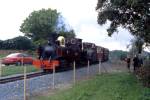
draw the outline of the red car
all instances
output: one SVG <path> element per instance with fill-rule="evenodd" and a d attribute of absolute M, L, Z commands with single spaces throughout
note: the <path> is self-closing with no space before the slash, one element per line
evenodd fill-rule
<path fill-rule="evenodd" d="M 12 64 L 21 65 L 23 61 L 23 64 L 32 64 L 33 60 L 34 59 L 30 56 L 26 54 L 22 53 L 13 53 L 9 55 L 2 59 L 2 64 L 8 65 Z"/>

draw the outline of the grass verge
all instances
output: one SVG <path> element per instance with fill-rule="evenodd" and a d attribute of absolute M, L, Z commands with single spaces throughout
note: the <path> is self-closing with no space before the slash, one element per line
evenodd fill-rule
<path fill-rule="evenodd" d="M 6 56 L 6 54 L 0 54 L 0 59 Z"/>
<path fill-rule="evenodd" d="M 58 91 L 54 94 L 48 94 L 41 96 L 37 96 L 32 100 L 150 100 L 150 89 L 148 88 L 144 88 L 136 78 L 133 74 L 127 73 L 116 73 L 114 74 L 104 74 L 96 77 L 87 81 L 85 81 L 78 83 L 75 85 L 70 89 Z"/>
<path fill-rule="evenodd" d="M 2 75 L 0 76 L 7 76 L 11 75 L 20 74 L 24 73 L 24 67 L 22 66 L 16 66 L 12 65 L 10 66 L 6 66 L 2 67 Z M 32 72 L 40 71 L 31 65 L 27 65 L 26 69 L 27 67 L 27 73 Z"/>

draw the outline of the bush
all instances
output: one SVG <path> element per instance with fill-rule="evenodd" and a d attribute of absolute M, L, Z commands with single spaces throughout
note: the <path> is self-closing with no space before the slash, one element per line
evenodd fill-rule
<path fill-rule="evenodd" d="M 150 87 L 150 60 L 146 60 L 143 67 L 140 67 L 137 72 L 138 77 L 140 78 L 144 85 L 145 86 Z"/>
<path fill-rule="evenodd" d="M 32 41 L 33 40 L 26 38 L 28 37 L 21 36 L 19 36 L 12 39 L 9 39 L 4 41 L 0 40 L 0 50 L 11 50 L 9 49 L 14 50 L 35 50 L 35 46 Z"/>

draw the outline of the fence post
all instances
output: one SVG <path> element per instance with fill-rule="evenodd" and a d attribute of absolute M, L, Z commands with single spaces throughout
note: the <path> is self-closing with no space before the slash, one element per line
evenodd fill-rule
<path fill-rule="evenodd" d="M 22 64 L 22 67 L 24 67 L 24 100 L 26 100 L 26 66 L 23 66 L 23 56 L 22 58 L 22 62 L 21 60 Z"/>
<path fill-rule="evenodd" d="M 89 77 L 89 67 L 90 63 L 88 59 L 87 68 L 87 80 Z"/>
<path fill-rule="evenodd" d="M 53 63 L 52 67 L 53 65 L 53 89 L 55 89 L 55 67 Z"/>
<path fill-rule="evenodd" d="M 74 60 L 73 65 L 73 81 L 75 85 L 76 79 L 76 65 Z"/>
<path fill-rule="evenodd" d="M 2 63 L 0 58 L 0 79 L 2 76 Z"/>
<path fill-rule="evenodd" d="M 99 74 L 101 74 L 101 60 L 99 58 Z"/>

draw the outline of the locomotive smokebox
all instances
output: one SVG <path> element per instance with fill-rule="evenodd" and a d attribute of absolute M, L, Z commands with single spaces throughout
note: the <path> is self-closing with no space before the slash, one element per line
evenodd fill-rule
<path fill-rule="evenodd" d="M 56 50 L 54 46 L 50 45 L 46 45 L 44 48 L 43 55 L 43 59 L 49 59 L 54 58 L 56 54 L 55 53 Z"/>

